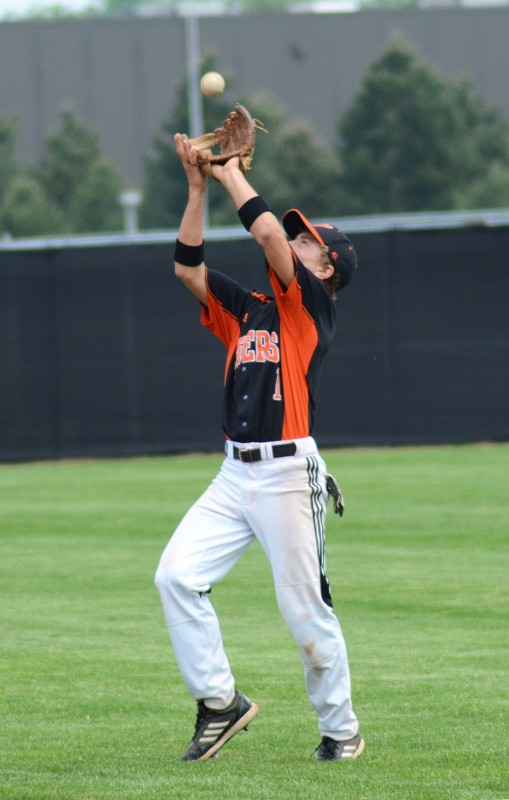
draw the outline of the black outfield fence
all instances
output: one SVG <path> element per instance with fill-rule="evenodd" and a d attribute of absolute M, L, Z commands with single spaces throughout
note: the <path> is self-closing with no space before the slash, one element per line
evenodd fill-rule
<path fill-rule="evenodd" d="M 220 343 L 199 325 L 199 304 L 172 275 L 173 236 L 161 236 L 2 245 L 0 252 L 0 461 L 221 449 L 223 439 L 220 427 L 220 403 L 225 354 Z M 317 406 L 315 435 L 321 447 L 503 440 L 509 439 L 509 224 L 444 223 L 440 228 L 356 226 L 347 228 L 358 250 L 360 266 L 353 282 L 337 299 L 338 331 L 322 373 Z M 259 250 L 249 237 L 217 232 L 208 238 L 207 259 L 211 267 L 226 271 L 247 287 L 269 291 Z"/>

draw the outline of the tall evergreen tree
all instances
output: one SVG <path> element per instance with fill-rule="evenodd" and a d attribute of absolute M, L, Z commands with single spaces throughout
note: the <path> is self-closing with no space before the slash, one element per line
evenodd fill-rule
<path fill-rule="evenodd" d="M 80 123 L 70 109 L 66 109 L 62 112 L 60 128 L 46 138 L 46 152 L 41 159 L 39 166 L 34 171 L 34 175 L 42 186 L 47 196 L 62 213 L 68 232 L 101 232 L 115 230 L 120 230 L 122 217 L 119 200 L 122 183 L 118 170 L 103 156 L 99 142 L 99 136 Z"/>
<path fill-rule="evenodd" d="M 343 165 L 342 187 L 343 207 L 346 213 L 377 213 L 425 210 L 446 210 L 461 206 L 461 198 L 472 184 L 481 182 L 495 165 L 509 165 L 508 124 L 497 110 L 488 108 L 481 98 L 474 96 L 468 84 L 447 82 L 429 67 L 417 63 L 415 56 L 402 42 L 394 41 L 384 55 L 369 68 L 360 91 L 339 123 L 339 149 Z"/>

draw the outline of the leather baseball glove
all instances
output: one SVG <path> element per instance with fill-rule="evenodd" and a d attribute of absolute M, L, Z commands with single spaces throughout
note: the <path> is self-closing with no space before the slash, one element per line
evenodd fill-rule
<path fill-rule="evenodd" d="M 201 151 L 198 156 L 198 163 L 203 172 L 213 177 L 212 172 L 212 165 L 223 165 L 233 157 L 238 156 L 241 171 L 246 173 L 251 167 L 255 146 L 255 130 L 257 129 L 267 132 L 261 123 L 252 117 L 244 106 L 237 104 L 224 121 L 221 127 L 217 128 L 212 132 L 189 140 L 190 145 L 196 147 Z M 220 152 L 216 153 L 212 152 L 214 147 L 218 147 Z"/>

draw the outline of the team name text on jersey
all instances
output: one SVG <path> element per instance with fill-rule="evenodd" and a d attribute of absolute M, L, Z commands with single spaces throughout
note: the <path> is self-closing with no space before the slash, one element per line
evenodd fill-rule
<path fill-rule="evenodd" d="M 267 330 L 250 330 L 238 339 L 235 365 L 236 369 L 239 365 L 249 363 L 264 363 L 266 362 L 279 363 L 280 357 L 278 342 L 278 335 L 274 332 L 269 333 Z"/>

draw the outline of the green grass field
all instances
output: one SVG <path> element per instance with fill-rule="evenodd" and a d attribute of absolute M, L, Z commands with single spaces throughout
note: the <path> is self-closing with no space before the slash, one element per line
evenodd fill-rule
<path fill-rule="evenodd" d="M 337 477 L 346 496 L 346 516 L 328 518 L 328 576 L 349 649 L 355 706 L 367 744 L 363 757 L 352 763 L 316 763 L 312 754 L 319 741 L 315 717 L 306 698 L 298 653 L 277 612 L 267 563 L 259 546 L 254 546 L 212 595 L 222 621 L 225 642 L 239 687 L 260 705 L 260 716 L 222 750 L 218 760 L 184 765 L 179 759 L 193 731 L 195 708 L 178 676 L 153 579 L 159 555 L 178 520 L 214 475 L 221 460 L 219 455 L 11 465 L 0 466 L 0 654 L 1 660 L 0 797 L 17 800 L 331 800 L 483 800 L 509 798 L 509 564 L 508 445 L 323 451 L 329 468 Z"/>

